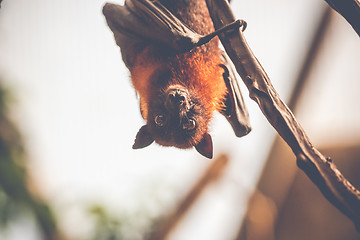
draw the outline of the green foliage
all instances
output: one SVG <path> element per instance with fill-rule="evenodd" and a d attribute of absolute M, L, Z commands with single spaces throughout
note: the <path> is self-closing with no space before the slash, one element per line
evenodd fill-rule
<path fill-rule="evenodd" d="M 120 231 L 122 223 L 123 222 L 119 219 L 108 214 L 103 207 L 99 206 L 93 206 L 90 210 L 90 212 L 93 216 L 95 219 L 95 234 L 93 238 L 94 240 L 98 239 L 109 240 L 118 240 L 125 239 L 121 231 Z"/>
<path fill-rule="evenodd" d="M 7 93 L 0 87 L 0 226 L 4 228 L 11 222 L 16 220 L 21 216 L 27 215 L 29 211 L 33 214 L 33 216 L 43 234 L 45 239 L 52 239 L 55 234 L 55 221 L 50 209 L 46 204 L 33 196 L 27 187 L 27 177 L 25 165 L 26 156 L 24 150 L 20 134 L 16 127 L 8 117 L 7 104 Z"/>
<path fill-rule="evenodd" d="M 97 205 L 93 205 L 89 210 L 89 212 L 93 218 L 95 223 L 95 226 L 93 230 L 93 240 L 116 240 L 139 239 L 145 239 L 148 232 L 154 222 L 154 219 L 149 218 L 145 211 L 140 214 L 128 213 L 116 214 L 108 212 L 103 206 Z"/>

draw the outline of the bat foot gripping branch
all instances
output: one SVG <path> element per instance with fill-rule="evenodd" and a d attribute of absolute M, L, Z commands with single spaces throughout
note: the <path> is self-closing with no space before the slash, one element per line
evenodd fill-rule
<path fill-rule="evenodd" d="M 247 25 L 246 21 L 242 20 L 237 20 L 227 24 L 213 32 L 205 36 L 201 37 L 197 43 L 196 42 L 196 46 L 200 46 L 209 42 L 211 39 L 220 34 L 228 31 L 231 30 L 240 29 L 238 28 L 242 27 L 241 30 L 242 32 L 246 29 Z"/>

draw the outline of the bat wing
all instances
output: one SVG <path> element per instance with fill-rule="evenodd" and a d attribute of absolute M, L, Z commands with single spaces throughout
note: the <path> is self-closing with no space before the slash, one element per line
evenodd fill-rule
<path fill-rule="evenodd" d="M 128 68 L 132 66 L 133 62 L 133 57 L 135 56 L 136 46 L 140 46 L 142 44 L 152 43 L 168 47 L 176 51 L 183 52 L 188 51 L 197 45 L 197 44 L 203 36 L 196 33 L 190 29 L 185 25 L 167 9 L 157 1 L 143 0 L 126 0 L 124 5 L 119 5 L 108 3 L 107 2 L 103 8 L 103 13 L 109 26 L 113 33 L 117 44 L 121 50 L 123 60 Z"/>
<path fill-rule="evenodd" d="M 220 66 L 223 67 L 225 71 L 223 75 L 228 91 L 228 93 L 225 102 L 225 108 L 223 111 L 219 112 L 226 117 L 233 129 L 236 136 L 241 137 L 248 134 L 251 130 L 251 127 L 249 119 L 249 115 L 242 96 L 238 83 L 236 76 L 230 64 L 230 59 L 224 51 L 222 55 L 224 64 Z"/>

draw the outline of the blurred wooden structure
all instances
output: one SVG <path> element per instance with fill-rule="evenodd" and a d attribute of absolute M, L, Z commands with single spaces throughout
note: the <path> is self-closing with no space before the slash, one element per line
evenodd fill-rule
<path fill-rule="evenodd" d="M 324 198 L 320 192 L 304 174 L 296 168 L 294 163 L 294 167 L 288 167 L 289 171 L 285 173 L 281 170 L 276 170 L 274 166 L 271 170 L 264 173 L 257 190 L 253 195 L 249 202 L 248 210 L 237 238 L 239 240 L 272 240 L 270 239 L 282 240 L 293 239 L 291 240 L 314 239 L 337 240 L 342 239 L 351 240 L 360 239 L 360 233 L 356 232 L 353 224 L 348 218 L 335 208 Z M 322 152 L 334 159 L 337 166 L 356 188 L 360 188 L 360 176 L 359 172 L 360 166 L 359 155 L 360 157 L 360 143 L 352 146 L 337 146 L 321 149 Z M 286 162 L 292 154 L 285 143 L 279 143 L 275 154 L 271 161 L 281 161 Z"/>
<path fill-rule="evenodd" d="M 186 195 L 179 203 L 174 211 L 160 220 L 154 230 L 147 239 L 150 240 L 160 240 L 166 239 L 170 234 L 177 226 L 203 192 L 206 188 L 219 179 L 223 174 L 225 169 L 229 162 L 229 158 L 225 155 L 221 155 L 216 158 L 204 172 L 203 174 Z"/>

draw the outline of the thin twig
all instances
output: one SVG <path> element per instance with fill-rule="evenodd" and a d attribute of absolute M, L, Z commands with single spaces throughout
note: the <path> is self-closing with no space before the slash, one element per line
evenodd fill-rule
<path fill-rule="evenodd" d="M 269 78 L 249 47 L 242 32 L 243 31 L 236 30 L 220 35 L 220 39 L 227 53 L 233 62 L 238 72 L 248 89 L 250 97 L 257 103 L 269 122 L 290 147 L 296 156 L 298 167 L 302 169 L 330 202 L 353 221 L 358 231 L 360 231 L 360 193 L 340 172 L 332 162 L 330 158 L 325 158 L 311 143 L 305 132 L 295 118 L 291 111 L 281 99 L 272 85 Z M 206 0 L 212 20 L 216 29 L 235 20 L 227 0 Z"/>

